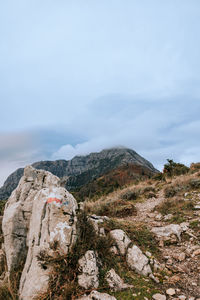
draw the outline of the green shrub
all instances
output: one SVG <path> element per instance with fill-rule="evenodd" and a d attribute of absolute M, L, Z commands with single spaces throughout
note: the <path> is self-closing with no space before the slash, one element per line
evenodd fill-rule
<path fill-rule="evenodd" d="M 137 199 L 139 195 L 139 191 L 137 190 L 128 190 L 124 192 L 124 194 L 123 192 L 121 196 L 123 200 L 135 200 Z"/>
<path fill-rule="evenodd" d="M 189 183 L 189 184 L 192 189 L 196 189 L 200 188 L 200 179 L 196 178 L 194 178 L 190 180 Z"/>
<path fill-rule="evenodd" d="M 166 198 L 170 198 L 175 196 L 177 194 L 178 190 L 178 188 L 173 186 L 169 186 L 165 188 L 164 191 L 164 195 Z"/>
<path fill-rule="evenodd" d="M 167 176 L 170 177 L 176 176 L 188 173 L 189 172 L 189 168 L 183 164 L 179 163 L 175 163 L 173 160 L 169 159 L 167 159 L 168 163 L 164 165 L 163 173 Z"/>
<path fill-rule="evenodd" d="M 153 180 L 160 181 L 165 181 L 165 177 L 163 173 L 161 172 L 159 172 L 155 174 L 152 178 Z"/>

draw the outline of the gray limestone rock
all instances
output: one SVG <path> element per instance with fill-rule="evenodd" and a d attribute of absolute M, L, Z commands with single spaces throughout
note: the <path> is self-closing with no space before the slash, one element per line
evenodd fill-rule
<path fill-rule="evenodd" d="M 105 277 L 108 284 L 111 289 L 115 291 L 120 291 L 128 288 L 132 288 L 133 286 L 134 285 L 129 285 L 125 283 L 124 282 L 120 277 L 115 271 L 116 270 L 112 269 L 111 270 L 107 272 L 106 277 Z"/>
<path fill-rule="evenodd" d="M 110 236 L 115 240 L 116 244 L 115 246 L 116 246 L 118 250 L 121 255 L 125 255 L 126 253 L 126 251 L 131 242 L 131 241 L 124 231 L 120 229 L 117 229 L 110 231 Z"/>
<path fill-rule="evenodd" d="M 182 232 L 187 230 L 187 224 L 183 223 L 179 225 L 177 224 L 171 224 L 166 226 L 160 227 L 154 227 L 152 228 L 152 232 L 159 238 L 170 238 L 171 235 L 175 235 L 178 239 L 179 241 L 181 240 L 181 236 Z"/>
<path fill-rule="evenodd" d="M 136 245 L 131 246 L 133 247 L 128 248 L 126 259 L 128 265 L 131 269 L 135 271 L 139 274 L 146 276 L 147 276 L 153 273 L 149 264 L 149 260 Z"/>
<path fill-rule="evenodd" d="M 76 215 L 77 203 L 73 196 L 60 186 L 60 182 L 59 178 L 46 171 L 36 170 L 31 167 L 26 167 L 24 173 L 16 190 L 12 194 L 7 203 L 3 218 L 3 224 L 4 244 L 8 269 L 9 273 L 17 269 L 22 268 L 23 270 L 20 281 L 20 286 L 19 291 L 20 299 L 27 300 L 32 299 L 40 293 L 45 292 L 48 286 L 50 268 L 43 268 L 36 257 L 43 251 L 51 253 L 51 245 L 56 242 L 60 253 L 67 254 L 69 250 L 75 242 L 76 238 Z"/>
<path fill-rule="evenodd" d="M 98 263 L 98 258 L 96 253 L 92 250 L 88 250 L 83 257 L 79 259 L 78 264 L 79 262 L 79 270 L 81 273 L 82 274 L 78 275 L 78 284 L 85 289 L 94 288 L 98 288 L 99 284 L 98 276 L 99 272 Z"/>
<path fill-rule="evenodd" d="M 88 296 L 83 296 L 83 297 L 76 299 L 79 300 L 115 300 L 117 299 L 113 296 L 108 295 L 110 294 L 105 293 L 101 293 L 96 291 L 92 291 Z"/>

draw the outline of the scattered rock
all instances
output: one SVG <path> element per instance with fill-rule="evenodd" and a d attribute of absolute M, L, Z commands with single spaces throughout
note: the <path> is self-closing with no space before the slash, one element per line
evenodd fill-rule
<path fill-rule="evenodd" d="M 200 210 L 200 205 L 196 205 L 195 204 L 194 209 L 199 210 Z"/>
<path fill-rule="evenodd" d="M 154 227 L 153 226 L 152 231 L 158 238 L 169 237 L 172 235 L 178 236 L 177 237 L 180 242 L 181 238 L 181 233 L 185 230 L 180 226 L 182 225 L 175 224 L 171 224 L 166 226 L 160 227 Z"/>
<path fill-rule="evenodd" d="M 186 256 L 187 255 L 183 252 L 179 253 L 177 253 L 173 254 L 173 258 L 174 258 L 179 261 L 180 261 L 180 262 L 185 260 Z"/>
<path fill-rule="evenodd" d="M 149 260 L 148 259 L 136 245 L 131 246 L 133 247 L 128 248 L 126 260 L 127 260 L 127 263 L 130 268 L 135 271 L 139 274 L 146 276 L 150 275 L 152 272 L 151 268 L 149 264 Z"/>
<path fill-rule="evenodd" d="M 181 300 L 186 300 L 186 296 L 185 295 L 181 295 L 177 297 Z"/>
<path fill-rule="evenodd" d="M 96 233 L 102 236 L 105 236 L 105 231 L 103 227 L 99 227 L 99 224 L 103 223 L 105 221 L 110 219 L 106 216 L 98 216 L 94 214 L 94 215 L 89 216 L 88 219 L 92 224 Z"/>
<path fill-rule="evenodd" d="M 160 214 L 158 214 L 155 216 L 155 220 L 160 221 L 162 220 L 162 214 L 158 213 Z"/>
<path fill-rule="evenodd" d="M 125 255 L 126 251 L 128 246 L 130 245 L 131 241 L 124 231 L 120 229 L 118 229 L 110 231 L 110 236 L 115 240 L 116 244 L 117 247 L 121 255 Z"/>
<path fill-rule="evenodd" d="M 95 252 L 91 250 L 88 250 L 83 257 L 79 259 L 78 264 L 79 262 L 79 271 L 83 273 L 80 275 L 78 275 L 78 284 L 85 289 L 94 288 L 98 288 L 99 284 L 98 276 L 99 272 L 99 270 L 97 264 L 97 256 Z"/>
<path fill-rule="evenodd" d="M 93 291 L 89 294 L 91 295 L 81 297 L 81 298 L 76 299 L 79 300 L 115 300 L 117 299 L 113 296 L 108 295 L 110 294 L 105 293 L 101 293 L 96 291 Z"/>
<path fill-rule="evenodd" d="M 181 280 L 180 276 L 176 275 L 172 275 L 174 276 L 170 277 L 168 281 L 171 283 L 175 283 L 181 281 Z"/>
<path fill-rule="evenodd" d="M 155 300 L 166 300 L 166 296 L 158 293 L 156 294 L 155 294 L 151 297 Z"/>
<path fill-rule="evenodd" d="M 200 248 L 196 250 L 195 250 L 192 255 L 193 257 L 199 255 L 200 255 Z"/>
<path fill-rule="evenodd" d="M 165 222 L 166 221 L 170 220 L 173 216 L 172 214 L 167 214 L 169 215 L 165 215 L 163 218 Z"/>
<path fill-rule="evenodd" d="M 172 296 L 176 294 L 176 293 L 175 289 L 171 288 L 170 288 L 166 290 L 166 294 L 170 296 Z"/>
<path fill-rule="evenodd" d="M 112 269 L 111 270 L 107 272 L 106 276 L 106 280 L 110 288 L 115 291 L 120 291 L 124 289 L 131 288 L 133 287 L 133 285 L 129 285 L 125 283 L 124 282 L 120 277 L 115 271 L 116 270 Z"/>

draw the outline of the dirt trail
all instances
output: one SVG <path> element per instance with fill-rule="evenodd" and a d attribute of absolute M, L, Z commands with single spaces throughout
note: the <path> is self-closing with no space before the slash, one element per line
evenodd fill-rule
<path fill-rule="evenodd" d="M 161 255 L 160 259 L 160 263 L 164 264 L 169 271 L 170 276 L 169 274 L 166 278 L 166 288 L 172 287 L 181 291 L 179 292 L 188 297 L 200 297 L 200 263 L 199 254 L 195 254 L 195 250 L 200 253 L 200 242 L 198 238 L 193 239 L 192 237 L 185 234 L 185 236 L 183 235 L 181 241 L 172 241 L 159 247 Z M 143 202 L 139 202 L 135 204 L 137 211 L 137 215 L 128 217 L 125 219 L 133 223 L 136 222 L 143 223 L 150 229 L 155 226 L 158 227 L 165 226 L 168 224 L 160 214 L 156 213 L 156 206 L 160 205 L 165 200 L 164 194 L 162 189 L 161 191 L 157 192 L 156 198 L 152 198 L 148 199 Z M 200 219 L 200 213 L 198 218 L 194 213 L 194 220 Z M 185 221 L 189 223 L 192 220 L 186 218 Z"/>

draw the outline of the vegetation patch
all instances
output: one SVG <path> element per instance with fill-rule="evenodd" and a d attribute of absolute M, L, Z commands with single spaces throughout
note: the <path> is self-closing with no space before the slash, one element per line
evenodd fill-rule
<path fill-rule="evenodd" d="M 154 255 L 158 256 L 159 254 L 159 250 L 158 245 L 155 238 L 153 234 L 144 224 L 138 223 L 134 223 L 122 220 L 110 219 L 110 220 L 105 222 L 104 225 L 106 231 L 109 232 L 110 230 L 119 229 L 119 228 L 125 231 L 131 240 L 142 249 L 143 252 L 148 251 L 149 251 Z"/>
<path fill-rule="evenodd" d="M 168 222 L 173 223 L 179 223 L 179 224 L 185 221 L 185 219 L 187 216 L 191 216 L 193 215 L 194 203 L 192 200 L 185 200 L 181 198 L 175 198 L 171 199 L 167 199 L 158 206 L 156 207 L 156 211 L 157 211 L 164 215 L 171 214 L 174 216 L 172 218 L 168 220 Z"/>
<path fill-rule="evenodd" d="M 168 177 L 178 176 L 184 174 L 188 173 L 190 169 L 186 166 L 183 164 L 174 162 L 172 159 L 167 159 L 168 162 L 164 165 L 163 173 Z"/>
<path fill-rule="evenodd" d="M 123 217 L 135 215 L 137 214 L 137 211 L 134 205 L 131 201 L 119 200 L 115 200 L 117 201 L 112 201 L 102 202 L 102 204 L 98 205 L 94 205 L 88 209 L 88 213 L 93 213 L 100 216 L 116 217 L 122 218 Z"/>
<path fill-rule="evenodd" d="M 60 255 L 56 250 L 56 244 L 52 245 L 52 249 L 54 250 L 54 255 L 53 257 L 44 252 L 42 252 L 38 255 L 38 259 L 42 267 L 51 267 L 51 273 L 49 287 L 48 292 L 43 295 L 39 296 L 38 300 L 62 299 L 69 300 L 76 296 L 85 293 L 78 285 L 77 278 L 78 280 L 79 268 L 78 261 L 88 250 L 92 250 L 97 251 L 99 259 L 101 263 L 100 282 L 100 288 L 105 287 L 104 276 L 107 271 L 112 268 L 116 268 L 117 264 L 117 258 L 113 257 L 111 260 L 110 253 L 110 249 L 114 241 L 109 236 L 105 237 L 98 236 L 95 231 L 92 225 L 88 220 L 86 214 L 82 213 L 78 215 L 78 221 L 77 228 L 79 228 L 78 235 L 76 243 L 71 250 L 67 255 Z"/>

